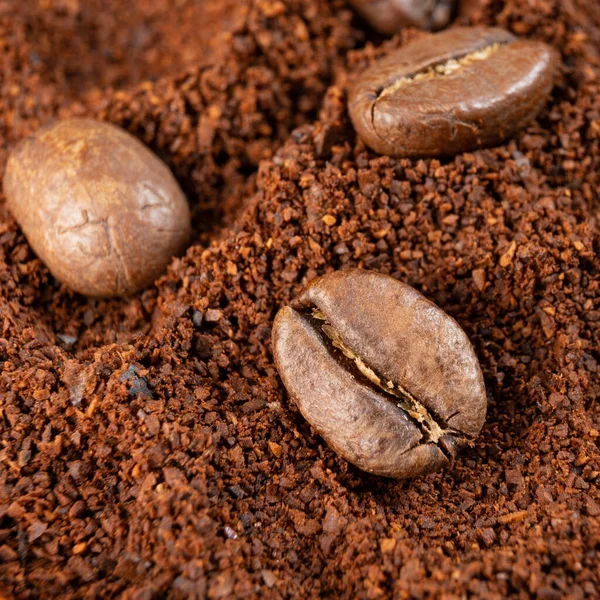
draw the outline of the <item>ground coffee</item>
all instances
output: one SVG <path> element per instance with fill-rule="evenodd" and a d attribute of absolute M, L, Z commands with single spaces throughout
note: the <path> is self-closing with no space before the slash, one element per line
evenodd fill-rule
<path fill-rule="evenodd" d="M 123 126 L 153 149 L 173 171 L 189 199 L 194 218 L 191 245 L 156 284 L 129 299 L 86 299 L 59 285 L 33 253 L 4 203 L 0 204 L 0 580 L 3 593 L 21 598 L 78 597 L 341 598 L 593 598 L 600 593 L 597 553 L 600 536 L 599 274 L 600 116 L 600 6 L 588 0 L 462 1 L 456 24 L 502 27 L 519 37 L 545 42 L 561 53 L 561 67 L 548 102 L 535 120 L 502 146 L 441 160 L 398 159 L 374 154 L 356 136 L 346 114 L 347 88 L 371 63 L 424 35 L 413 29 L 383 43 L 361 24 L 345 0 L 225 1 L 132 0 L 124 12 L 122 1 L 26 0 L 0 11 L 2 85 L 0 89 L 0 163 L 16 143 L 52 119 L 86 115 Z M 488 391 L 487 420 L 474 446 L 458 453 L 453 468 L 403 483 L 365 474 L 339 457 L 314 433 L 286 394 L 274 365 L 270 340 L 274 316 L 320 275 L 349 267 L 390 274 L 418 290 L 456 320 L 474 345 Z M 174 49 L 202 58 L 217 22 L 228 23 L 208 63 L 159 78 L 182 64 Z M 209 33 L 188 19 L 197 5 L 210 9 Z"/>

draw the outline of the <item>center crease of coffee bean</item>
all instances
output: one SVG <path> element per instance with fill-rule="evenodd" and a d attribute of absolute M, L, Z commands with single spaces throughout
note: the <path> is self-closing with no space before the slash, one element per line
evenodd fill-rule
<path fill-rule="evenodd" d="M 486 60 L 503 46 L 507 43 L 494 43 L 476 51 L 454 58 L 450 59 L 444 63 L 437 64 L 424 71 L 415 74 L 409 77 L 403 77 L 397 80 L 387 87 L 382 89 L 377 92 L 377 101 L 395 92 L 399 89 L 407 85 L 418 81 L 434 79 L 450 75 L 461 69 L 480 61 Z"/>
<path fill-rule="evenodd" d="M 389 380 L 377 373 L 370 367 L 345 344 L 337 330 L 327 322 L 325 315 L 315 308 L 310 315 L 314 319 L 320 322 L 320 328 L 332 345 L 354 364 L 361 374 L 387 396 L 393 396 L 390 400 L 394 402 L 396 406 L 408 414 L 411 419 L 419 429 L 424 437 L 423 443 L 431 443 L 438 444 L 441 450 L 451 458 L 454 454 L 451 443 L 447 441 L 448 436 L 464 438 L 469 438 L 460 432 L 439 424 L 422 403 L 417 400 L 411 393 L 399 384 Z"/>

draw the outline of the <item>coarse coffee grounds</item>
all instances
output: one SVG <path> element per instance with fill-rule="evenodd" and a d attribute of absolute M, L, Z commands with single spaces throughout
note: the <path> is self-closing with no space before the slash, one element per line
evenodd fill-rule
<path fill-rule="evenodd" d="M 151 146 L 173 169 L 196 212 L 194 242 L 157 285 L 128 300 L 90 301 L 59 286 L 33 254 L 4 204 L 0 205 L 0 436 L 0 588 L 6 597 L 234 598 L 238 597 L 445 598 L 593 598 L 599 596 L 600 474 L 599 354 L 598 204 L 600 155 L 600 8 L 584 0 L 468 1 L 456 23 L 494 25 L 552 45 L 562 54 L 562 69 L 550 101 L 534 123 L 501 147 L 443 160 L 392 159 L 375 155 L 358 142 L 345 113 L 347 83 L 376 58 L 421 35 L 412 29 L 383 44 L 340 2 L 305 0 L 241 2 L 246 12 L 219 44 L 198 38 L 197 57 L 211 44 L 210 62 L 172 75 L 149 56 L 143 68 L 127 54 L 117 59 L 118 78 L 95 66 L 70 87 L 67 66 L 76 59 L 65 56 L 52 67 L 36 58 L 26 22 L 30 17 L 49 24 L 81 2 L 34 2 L 21 14 L 12 1 L 1 4 L 0 161 L 20 138 L 53 118 L 86 115 L 122 125 Z M 476 446 L 459 454 L 452 470 L 402 483 L 367 475 L 338 458 L 312 430 L 287 398 L 274 367 L 270 339 L 273 315 L 319 274 L 355 266 L 390 274 L 419 290 L 457 320 L 475 346 L 488 389 L 488 418 Z M 100 66 L 105 58 L 93 38 L 85 56 Z M 126 22 L 151 4 L 137 0 Z M 140 78 L 151 77 L 153 64 L 163 79 L 137 84 Z M 177 35 L 163 22 L 164 34 L 176 48 Z M 172 1 L 171 11 L 184 11 L 189 3 Z M 101 39 L 116 39 L 117 31 L 106 29 Z"/>
<path fill-rule="evenodd" d="M 5 2 L 1 8 L 10 40 L 24 32 L 26 45 L 11 48 L 20 53 L 26 49 L 31 66 L 38 66 L 43 79 L 56 82 L 75 98 L 88 90 L 98 87 L 121 87 L 183 71 L 209 59 L 214 46 L 244 14 L 244 3 L 227 0 L 220 2 L 133 2 L 125 5 L 117 0 L 23 0 L 17 3 Z"/>

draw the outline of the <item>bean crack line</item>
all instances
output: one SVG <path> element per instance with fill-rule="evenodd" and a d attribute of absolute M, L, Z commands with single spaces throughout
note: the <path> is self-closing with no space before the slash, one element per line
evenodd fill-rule
<path fill-rule="evenodd" d="M 354 352 L 345 344 L 337 330 L 327 322 L 325 315 L 317 309 L 313 309 L 311 316 L 320 323 L 321 330 L 330 341 L 332 345 L 340 351 L 348 359 L 353 362 L 360 373 L 370 382 L 387 395 L 393 396 L 393 400 L 399 408 L 407 413 L 420 429 L 425 438 L 425 442 L 439 444 L 443 435 L 462 436 L 459 432 L 444 425 L 440 425 L 423 404 L 416 399 L 411 393 L 400 385 L 382 376 L 370 367 Z M 442 449 L 446 445 L 442 443 Z"/>
<path fill-rule="evenodd" d="M 407 77 L 400 78 L 387 87 L 379 90 L 377 101 L 395 92 L 399 89 L 407 85 L 418 81 L 434 79 L 451 75 L 461 69 L 473 64 L 487 59 L 505 45 L 501 43 L 494 43 L 483 48 L 457 58 L 453 58 L 443 63 L 434 65 L 426 70 Z"/>

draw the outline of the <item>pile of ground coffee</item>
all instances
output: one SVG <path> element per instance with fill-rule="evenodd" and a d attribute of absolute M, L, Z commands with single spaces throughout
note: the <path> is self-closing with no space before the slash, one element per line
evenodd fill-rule
<path fill-rule="evenodd" d="M 347 86 L 369 63 L 422 34 L 412 29 L 382 44 L 341 1 L 300 0 L 204 3 L 213 35 L 178 36 L 178 28 L 197 31 L 185 18 L 197 3 L 172 0 L 157 18 L 149 18 L 151 1 L 137 0 L 122 19 L 100 8 L 101 2 L 47 1 L 1 4 L 0 161 L 18 140 L 52 118 L 87 115 L 123 126 L 151 146 L 173 170 L 189 199 L 194 216 L 193 244 L 156 285 L 128 300 L 88 300 L 59 285 L 32 252 L 3 202 L 0 209 L 0 572 L 3 592 L 17 597 L 88 596 L 229 598 L 233 597 L 462 598 L 536 597 L 542 599 L 596 597 L 600 592 L 598 561 L 600 530 L 600 427 L 599 396 L 600 275 L 597 262 L 600 177 L 600 8 L 583 0 L 465 1 L 457 23 L 502 26 L 515 34 L 545 41 L 562 53 L 562 67 L 553 95 L 537 120 L 504 146 L 444 160 L 408 160 L 377 156 L 357 140 L 346 114 Z M 475 447 L 458 455 L 452 470 L 401 483 L 364 474 L 336 456 L 312 430 L 288 400 L 274 366 L 270 340 L 273 315 L 319 274 L 356 266 L 390 274 L 419 290 L 457 320 L 475 346 L 488 390 L 488 418 Z M 164 53 L 188 53 L 194 66 L 165 57 L 132 34 L 135 29 L 163 42 Z M 109 48 L 123 37 L 141 54 Z M 91 23 L 88 35 L 74 39 L 64 32 Z M 58 39 L 56 61 L 47 53 Z"/>

